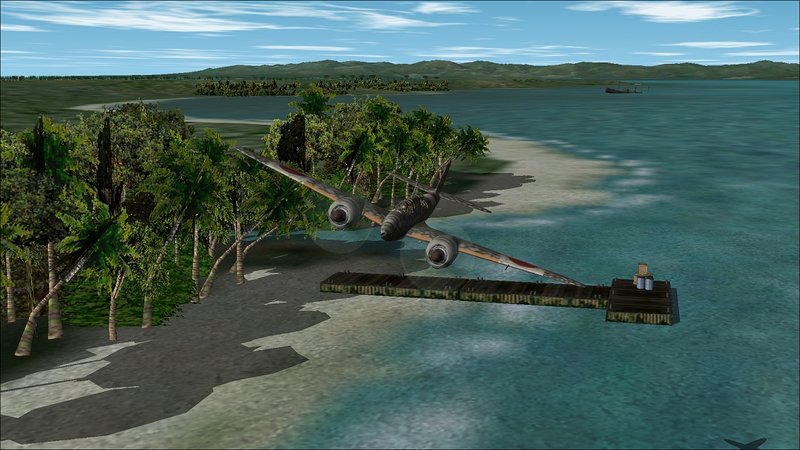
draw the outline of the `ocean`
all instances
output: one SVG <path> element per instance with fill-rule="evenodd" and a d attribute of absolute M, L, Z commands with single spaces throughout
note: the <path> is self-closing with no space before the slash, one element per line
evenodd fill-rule
<path fill-rule="evenodd" d="M 763 448 L 800 448 L 800 307 L 799 255 L 800 85 L 797 81 L 647 81 L 642 95 L 607 95 L 599 86 L 551 89 L 494 89 L 428 94 L 386 95 L 407 111 L 423 104 L 427 109 L 500 136 L 538 141 L 566 154 L 612 162 L 622 172 L 596 182 L 591 188 L 612 195 L 605 204 L 552 208 L 532 215 L 500 214 L 488 221 L 476 214 L 436 220 L 437 229 L 458 229 L 473 241 L 495 249 L 516 249 L 513 255 L 590 284 L 609 284 L 613 277 L 631 277 L 639 261 L 647 262 L 657 279 L 669 279 L 679 296 L 681 322 L 671 327 L 603 322 L 603 312 L 563 308 L 486 305 L 485 314 L 466 313 L 406 323 L 379 353 L 390 356 L 403 376 L 390 380 L 355 380 L 318 408 L 318 414 L 286 435 L 286 447 L 546 448 L 733 448 L 722 439 L 746 442 L 767 437 Z M 286 117 L 289 98 L 208 98 L 161 101 L 162 108 L 179 107 L 190 117 L 261 120 Z M 459 257 L 450 274 L 502 279 L 529 280 L 526 274 Z"/>

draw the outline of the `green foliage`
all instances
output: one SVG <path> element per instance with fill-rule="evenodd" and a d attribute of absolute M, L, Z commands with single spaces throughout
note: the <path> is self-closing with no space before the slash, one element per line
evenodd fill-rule
<path fill-rule="evenodd" d="M 609 80 L 624 79 L 733 79 L 741 78 L 758 79 L 797 79 L 800 74 L 800 64 L 764 61 L 754 63 L 707 66 L 689 63 L 665 64 L 650 66 L 587 62 L 542 66 L 522 64 L 501 64 L 485 61 L 458 63 L 442 60 L 423 61 L 410 64 L 373 63 L 352 61 L 344 62 L 326 60 L 296 64 L 261 66 L 250 66 L 240 65 L 209 69 L 181 74 L 190 77 L 204 78 L 223 77 L 250 79 L 262 76 L 287 80 L 320 78 L 319 74 L 327 74 L 336 80 L 358 77 L 389 80 L 407 76 L 417 78 L 437 80 L 448 79 L 450 88 L 511 87 L 570 86 L 586 84 L 590 81 L 605 83 Z"/>
<path fill-rule="evenodd" d="M 0 205 L 0 257 L 9 254 L 19 258 L 24 258 L 24 253 L 17 243 L 21 239 L 31 235 L 30 231 L 24 229 L 19 225 L 9 222 L 10 209 L 8 204 L 4 203 Z M 5 271 L 0 274 L 0 287 L 13 286 L 12 281 L 6 277 Z"/>
<path fill-rule="evenodd" d="M 290 105 L 298 109 L 298 111 L 308 115 L 315 115 L 320 116 L 325 114 L 332 106 L 328 103 L 335 95 L 326 92 L 321 88 L 317 86 L 311 86 L 300 93 L 300 95 L 302 102 L 291 102 Z"/>
<path fill-rule="evenodd" d="M 179 111 L 160 112 L 156 106 L 137 103 L 85 117 L 75 124 L 55 125 L 43 118 L 34 132 L 2 134 L 2 193 L 3 249 L 17 245 L 27 256 L 36 255 L 30 270 L 41 271 L 41 245 L 22 231 L 29 222 L 34 235 L 52 229 L 40 215 L 50 214 L 65 229 L 58 250 L 63 253 L 62 263 L 75 261 L 79 255 L 91 254 L 85 270 L 61 294 L 67 322 L 82 325 L 106 325 L 111 287 L 121 266 L 129 273 L 118 299 L 117 316 L 119 325 L 140 325 L 144 290 L 153 296 L 154 323 L 159 323 L 192 297 L 190 245 L 185 245 L 180 266 L 167 256 L 158 267 L 154 264 L 164 252 L 169 231 L 179 224 L 198 223 L 203 236 L 229 241 L 233 221 L 237 219 L 245 230 L 253 226 L 263 232 L 278 227 L 277 235 L 285 236 L 300 227 L 309 238 L 328 226 L 325 212 L 328 204 L 315 193 L 234 151 L 219 133 L 207 129 L 195 139 Z M 418 178 L 431 176 L 445 157 L 476 159 L 485 154 L 487 141 L 478 130 L 470 127 L 455 129 L 449 117 L 431 113 L 421 108 L 404 114 L 399 106 L 379 96 L 329 107 L 330 96 L 319 89 L 311 89 L 299 109 L 306 122 L 298 145 L 303 145 L 310 172 L 319 179 L 366 196 L 371 194 L 397 196 L 405 187 L 388 176 L 393 171 Z M 90 186 L 97 181 L 97 135 L 107 117 L 110 121 L 113 170 L 112 181 L 126 186 L 120 214 L 113 215 Z M 283 121 L 275 121 L 263 138 L 265 155 L 275 159 Z M 30 167 L 36 153 L 55 162 L 39 174 Z M 200 251 L 202 276 L 211 265 L 206 251 Z M 186 226 L 177 238 L 189 234 Z"/>
<path fill-rule="evenodd" d="M 127 214 L 124 209 L 116 216 L 112 216 L 109 212 L 108 205 L 93 197 L 90 202 L 74 198 L 72 204 L 73 209 L 71 214 L 59 213 L 58 217 L 64 222 L 70 232 L 57 246 L 58 250 L 70 255 L 80 255 L 88 253 L 91 255 L 87 264 L 88 270 L 93 270 L 106 276 L 118 265 L 118 258 L 123 258 L 132 251 L 127 247 L 127 241 L 131 233 L 131 229 L 127 223 Z"/>
<path fill-rule="evenodd" d="M 191 302 L 193 287 L 191 277 L 191 246 L 184 246 L 180 263 L 177 267 L 172 258 L 165 258 L 153 289 L 153 326 L 165 323 L 179 311 L 181 305 Z M 74 282 L 66 285 L 60 296 L 64 321 L 71 325 L 105 327 L 108 323 L 109 295 L 98 295 L 96 273 L 89 270 L 77 276 Z M 118 326 L 140 326 L 142 318 L 144 287 L 142 278 L 137 276 L 136 268 L 132 270 L 121 290 L 117 302 L 116 318 Z M 200 251 L 200 275 L 207 276 L 211 263 L 206 251 Z"/>
<path fill-rule="evenodd" d="M 23 139 L 29 151 L 30 159 L 27 166 L 51 180 L 58 186 L 64 186 L 76 181 L 75 171 L 77 167 L 72 156 L 78 144 L 74 139 L 69 138 L 64 125 L 54 125 L 50 119 L 41 115 L 33 131 L 27 131 L 23 133 Z"/>

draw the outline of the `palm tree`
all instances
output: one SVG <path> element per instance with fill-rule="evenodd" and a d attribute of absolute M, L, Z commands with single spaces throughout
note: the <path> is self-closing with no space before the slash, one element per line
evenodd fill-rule
<path fill-rule="evenodd" d="M 439 174 L 439 170 L 447 157 L 451 155 L 454 136 L 454 132 L 452 127 L 452 123 L 449 116 L 438 116 L 437 114 L 434 118 L 430 128 L 431 142 L 432 146 L 431 149 L 436 158 L 436 169 L 430 180 L 429 184 L 433 186 Z"/>
<path fill-rule="evenodd" d="M 22 249 L 15 243 L 20 239 L 29 236 L 31 233 L 20 226 L 9 222 L 10 209 L 8 204 L 4 203 L 0 206 L 0 254 L 4 255 L 5 269 L 5 274 L 0 273 L 0 284 L 6 287 L 7 322 L 16 322 L 16 309 L 14 299 L 14 291 L 12 279 L 11 262 L 11 256 L 13 255 L 19 258 L 23 255 Z"/>
<path fill-rule="evenodd" d="M 76 218 L 68 214 L 59 214 L 59 218 L 67 225 L 71 233 L 59 243 L 60 249 L 66 252 L 65 259 L 68 263 L 65 270 L 59 273 L 56 284 L 48 293 L 31 311 L 19 342 L 15 356 L 26 356 L 30 355 L 33 336 L 37 325 L 37 319 L 43 307 L 88 263 L 99 261 L 111 254 L 119 253 L 120 240 L 119 234 L 124 226 L 125 219 L 124 213 L 113 217 L 109 212 L 108 206 L 93 197 L 91 207 L 86 200 L 78 196 L 74 196 L 70 199 L 73 212 L 78 214 Z"/>
<path fill-rule="evenodd" d="M 188 158 L 186 170 L 190 171 L 189 178 L 196 180 L 191 189 L 194 194 L 188 208 L 188 212 L 192 219 L 193 250 L 192 265 L 192 278 L 194 285 L 193 301 L 196 301 L 199 287 L 199 265 L 200 225 L 209 213 L 209 205 L 213 200 L 216 192 L 221 188 L 219 179 L 220 175 L 217 167 L 223 160 L 227 146 L 222 140 L 221 136 L 207 128 L 204 137 L 192 141 L 191 151 L 187 154 Z"/>
<path fill-rule="evenodd" d="M 456 135 L 455 150 L 455 157 L 463 159 L 467 159 L 473 162 L 482 157 L 489 151 L 488 146 L 488 139 L 480 133 L 480 131 L 469 126 L 465 128 L 460 128 Z"/>
<path fill-rule="evenodd" d="M 328 102 L 334 97 L 334 95 L 324 91 L 321 87 L 312 85 L 300 93 L 303 102 L 293 102 L 289 105 L 298 108 L 296 109 L 304 114 L 322 116 L 324 113 L 332 107 Z"/>
<path fill-rule="evenodd" d="M 42 225 L 44 231 L 42 237 L 47 243 L 48 281 L 49 289 L 53 290 L 57 282 L 55 263 L 56 258 L 55 251 L 56 242 L 66 234 L 61 223 L 55 218 L 63 209 L 63 202 L 59 202 L 58 198 L 67 193 L 76 181 L 75 173 L 77 166 L 72 155 L 79 143 L 68 137 L 64 126 L 54 125 L 48 118 L 41 115 L 33 131 L 24 133 L 24 141 L 30 153 L 30 168 L 41 177 L 43 181 L 52 192 L 44 218 L 47 223 Z M 55 293 L 49 300 L 48 307 L 48 339 L 55 339 L 63 337 L 63 327 L 61 322 L 60 305 L 58 297 Z"/>
<path fill-rule="evenodd" d="M 406 123 L 402 120 L 395 119 L 391 123 L 388 128 L 387 144 L 393 157 L 393 170 L 398 171 L 400 167 L 400 163 L 401 157 L 406 157 L 405 152 L 408 146 L 410 137 L 410 132 Z M 390 207 L 394 209 L 395 203 L 395 193 L 396 177 L 392 177 L 390 203 Z"/>
<path fill-rule="evenodd" d="M 159 157 L 160 164 L 143 183 L 143 189 L 154 196 L 156 203 L 150 215 L 150 221 L 155 224 L 160 224 L 168 230 L 166 236 L 154 262 L 147 269 L 143 287 L 144 301 L 142 327 L 147 328 L 151 326 L 152 320 L 152 283 L 156 276 L 168 248 L 175 238 L 181 226 L 190 215 L 189 210 L 195 202 L 194 197 L 199 194 L 196 190 L 200 183 L 198 179 L 201 175 L 192 169 L 192 156 L 185 140 L 179 138 L 171 142 L 169 146 Z"/>

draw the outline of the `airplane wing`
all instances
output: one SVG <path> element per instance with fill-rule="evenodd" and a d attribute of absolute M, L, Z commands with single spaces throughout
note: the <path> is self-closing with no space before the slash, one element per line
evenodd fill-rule
<path fill-rule="evenodd" d="M 459 252 L 527 272 L 556 280 L 565 283 L 572 284 L 577 286 L 584 287 L 582 283 L 576 281 L 534 265 L 500 253 L 482 246 L 464 240 L 458 239 L 459 245 Z M 422 223 L 415 226 L 408 232 L 406 236 L 425 242 L 429 242 L 437 236 L 447 234 L 430 227 L 426 223 Z"/>
<path fill-rule="evenodd" d="M 241 149 L 237 147 L 233 147 L 236 151 L 299 183 L 308 188 L 334 201 L 347 197 L 352 197 L 352 195 L 338 189 L 306 175 L 290 167 L 281 164 L 277 161 L 268 159 L 249 151 Z M 364 207 L 363 214 L 365 218 L 379 225 L 381 224 L 386 215 L 386 211 L 368 201 L 364 201 Z"/>

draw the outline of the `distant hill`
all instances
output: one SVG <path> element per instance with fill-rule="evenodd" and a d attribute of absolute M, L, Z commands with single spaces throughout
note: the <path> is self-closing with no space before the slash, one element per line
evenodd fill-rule
<path fill-rule="evenodd" d="M 343 62 L 325 60 L 295 64 L 254 66 L 238 65 L 170 75 L 193 78 L 290 79 L 337 79 L 362 76 L 367 77 L 374 76 L 384 79 L 445 79 L 451 82 L 451 87 L 489 85 L 522 84 L 536 80 L 633 80 L 654 79 L 667 80 L 690 79 L 752 79 L 777 80 L 800 79 L 800 64 L 763 61 L 745 64 L 710 66 L 689 63 L 667 64 L 652 66 L 624 65 L 608 63 L 586 62 L 546 66 L 536 66 L 521 64 L 501 64 L 485 61 L 462 63 L 441 60 L 425 61 L 409 64 L 396 64 L 385 62 L 370 63 L 353 61 Z"/>

